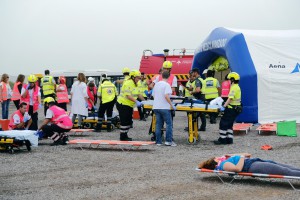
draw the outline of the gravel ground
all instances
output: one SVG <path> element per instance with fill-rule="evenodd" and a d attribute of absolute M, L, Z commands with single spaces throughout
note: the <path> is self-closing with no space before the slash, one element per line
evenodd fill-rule
<path fill-rule="evenodd" d="M 235 136 L 233 145 L 223 146 L 216 146 L 211 142 L 218 138 L 218 124 L 207 124 L 207 132 L 200 132 L 201 141 L 195 145 L 187 145 L 187 132 L 183 130 L 187 123 L 186 114 L 182 112 L 177 112 L 174 122 L 174 138 L 178 147 L 154 146 L 148 146 L 135 150 L 123 151 L 117 147 L 106 146 L 92 149 L 85 148 L 81 150 L 78 145 L 56 146 L 49 146 L 50 140 L 41 140 L 39 146 L 30 152 L 26 151 L 17 151 L 13 154 L 1 152 L 0 191 L 0 199 L 245 199 L 299 199 L 299 192 L 293 191 L 289 184 L 279 179 L 269 179 L 245 178 L 241 180 L 237 180 L 232 184 L 222 184 L 217 177 L 210 173 L 197 173 L 195 169 L 198 163 L 204 159 L 228 153 L 249 152 L 255 157 L 274 160 L 280 162 L 294 165 L 300 167 L 299 152 L 300 152 L 299 137 L 278 137 L 274 135 L 258 135 L 254 125 L 248 134 Z M 134 127 L 128 134 L 136 140 L 149 140 L 148 130 L 150 123 L 150 117 L 146 122 L 135 120 Z M 109 133 L 105 132 L 97 133 L 87 133 L 81 136 L 71 137 L 70 139 L 78 138 L 93 139 L 119 139 L 119 130 Z M 273 146 L 273 151 L 264 151 L 259 148 L 266 143 Z M 300 188 L 300 182 L 293 181 L 298 188 Z M 39 117 L 43 116 L 41 111 Z M 225 180 L 229 180 L 225 175 Z"/>

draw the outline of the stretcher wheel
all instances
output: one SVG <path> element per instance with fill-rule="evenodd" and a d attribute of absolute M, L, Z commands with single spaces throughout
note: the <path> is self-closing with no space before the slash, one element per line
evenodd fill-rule
<path fill-rule="evenodd" d="M 113 131 L 116 127 L 114 124 L 111 124 L 111 130 Z"/>
<path fill-rule="evenodd" d="M 195 139 L 197 138 L 193 137 L 191 142 L 189 138 L 188 137 L 187 142 L 190 144 L 195 144 L 197 140 Z"/>
<path fill-rule="evenodd" d="M 84 126 L 84 128 L 88 129 L 92 129 L 93 128 L 93 124 L 91 123 L 85 123 Z"/>

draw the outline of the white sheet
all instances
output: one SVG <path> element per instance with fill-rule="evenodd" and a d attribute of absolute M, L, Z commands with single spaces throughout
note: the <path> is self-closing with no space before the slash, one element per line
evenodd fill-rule
<path fill-rule="evenodd" d="M 33 148 L 38 146 L 38 137 L 39 136 L 35 135 L 36 131 L 26 130 L 10 130 L 8 131 L 0 131 L 0 136 L 13 137 L 20 140 L 29 140 Z"/>

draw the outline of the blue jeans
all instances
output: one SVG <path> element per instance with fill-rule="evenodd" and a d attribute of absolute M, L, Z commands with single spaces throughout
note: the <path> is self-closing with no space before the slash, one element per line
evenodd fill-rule
<path fill-rule="evenodd" d="M 2 119 L 8 119 L 8 115 L 9 107 L 10 99 L 6 100 L 2 102 Z"/>
<path fill-rule="evenodd" d="M 156 130 L 155 128 L 156 142 L 158 144 L 162 144 L 161 129 L 163 127 L 164 121 L 166 124 L 166 142 L 172 142 L 173 135 L 172 124 L 172 119 L 170 110 L 166 109 L 155 109 L 153 110 L 156 116 Z"/>

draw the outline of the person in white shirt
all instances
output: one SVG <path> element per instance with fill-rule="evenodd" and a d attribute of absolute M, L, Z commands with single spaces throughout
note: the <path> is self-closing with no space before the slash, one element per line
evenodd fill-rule
<path fill-rule="evenodd" d="M 172 94 L 172 90 L 170 85 L 167 82 L 168 79 L 170 75 L 169 71 L 164 71 L 162 74 L 162 80 L 156 83 L 153 89 L 153 93 L 152 94 L 154 98 L 153 106 L 153 110 L 156 116 L 156 129 L 155 133 L 156 139 L 156 144 L 159 146 L 163 145 L 162 144 L 161 129 L 165 121 L 166 125 L 166 136 L 165 145 L 168 146 L 177 146 L 173 141 L 172 119 L 170 111 L 172 107 L 174 111 L 176 108 L 172 103 L 170 99 L 170 95 Z"/>

